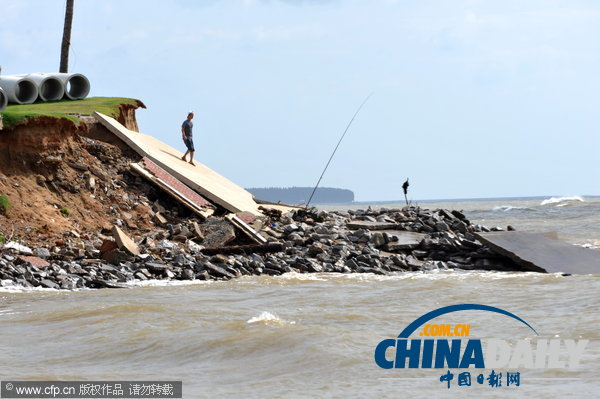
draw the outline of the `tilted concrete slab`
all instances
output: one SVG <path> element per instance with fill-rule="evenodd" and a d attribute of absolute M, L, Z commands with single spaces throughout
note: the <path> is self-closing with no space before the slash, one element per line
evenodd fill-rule
<path fill-rule="evenodd" d="M 140 155 L 148 158 L 157 164 L 179 180 L 198 192 L 203 196 L 232 212 L 249 212 L 258 216 L 262 215 L 253 199 L 252 194 L 196 160 L 195 167 L 180 159 L 184 154 L 153 137 L 145 134 L 132 131 L 126 128 L 113 118 L 97 112 L 94 115 L 95 119 L 122 140 Z"/>
<path fill-rule="evenodd" d="M 132 255 L 139 255 L 140 253 L 139 248 L 132 239 L 123 232 L 119 227 L 115 225 L 112 230 L 113 237 L 114 237 L 118 245 L 119 249 L 122 249 Z"/>
<path fill-rule="evenodd" d="M 177 201 L 203 219 L 205 219 L 213 214 L 215 209 L 215 206 L 202 197 L 196 192 L 185 185 L 147 158 L 145 156 L 141 163 L 130 163 L 130 169 L 148 181 L 154 184 Z M 160 224 L 165 224 L 167 221 L 158 211 L 155 215 Z"/>
<path fill-rule="evenodd" d="M 580 247 L 558 240 L 552 239 L 540 234 L 511 231 L 501 232 L 478 233 L 474 234 L 481 242 L 500 254 L 508 257 L 527 270 L 541 272 L 575 274 L 600 274 L 600 251 Z"/>
<path fill-rule="evenodd" d="M 392 252 L 396 251 L 409 249 L 413 249 L 419 246 L 421 242 L 427 235 L 422 233 L 408 231 L 392 230 L 382 230 L 381 233 L 386 233 L 396 239 L 396 241 L 391 241 L 383 246 L 384 250 Z"/>
<path fill-rule="evenodd" d="M 361 221 L 353 221 L 347 223 L 346 226 L 348 229 L 355 230 L 361 229 L 374 230 L 393 230 L 399 225 L 395 223 L 383 222 Z"/>

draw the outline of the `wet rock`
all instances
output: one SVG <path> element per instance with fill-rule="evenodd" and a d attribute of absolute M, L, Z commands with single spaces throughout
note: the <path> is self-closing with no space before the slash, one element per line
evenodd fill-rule
<path fill-rule="evenodd" d="M 73 290 L 77 288 L 78 288 L 77 282 L 73 280 L 69 279 L 65 279 L 61 281 L 60 285 L 60 289 Z"/>
<path fill-rule="evenodd" d="M 142 270 L 138 270 L 133 274 L 136 279 L 144 281 L 149 279 L 150 277 L 146 274 L 148 273 L 143 273 Z"/>
<path fill-rule="evenodd" d="M 91 288 L 128 288 L 130 287 L 126 284 L 114 281 L 109 281 L 105 280 L 95 279 L 96 280 L 92 280 L 87 284 Z"/>
<path fill-rule="evenodd" d="M 200 280 L 211 280 L 211 275 L 207 272 L 209 271 L 204 270 L 200 272 L 199 271 L 196 275 L 196 278 Z"/>
<path fill-rule="evenodd" d="M 204 264 L 205 269 L 212 275 L 218 277 L 230 278 L 234 278 L 236 276 L 235 275 L 227 271 L 223 268 L 219 266 L 213 264 L 209 262 L 208 262 Z"/>
<path fill-rule="evenodd" d="M 49 279 L 42 279 L 39 283 L 42 287 L 54 289 L 59 289 L 60 287 L 57 283 Z"/>
<path fill-rule="evenodd" d="M 282 273 L 282 271 L 277 269 L 273 269 L 268 267 L 266 267 L 263 269 L 263 273 L 269 275 L 281 275 Z"/>
<path fill-rule="evenodd" d="M 163 274 L 165 278 L 169 279 L 173 279 L 175 277 L 175 273 L 171 270 L 170 269 L 166 269 Z"/>
<path fill-rule="evenodd" d="M 357 271 L 360 273 L 371 273 L 379 275 L 386 275 L 387 273 L 385 271 L 378 268 L 376 268 L 365 266 L 361 266 Z"/>
<path fill-rule="evenodd" d="M 402 257 L 398 255 L 394 255 L 389 258 L 393 263 L 394 265 L 402 267 L 406 267 L 407 265 L 407 264 L 403 257 Z"/>
<path fill-rule="evenodd" d="M 195 276 L 193 270 L 188 268 L 184 268 L 181 273 L 181 278 L 184 280 L 194 280 L 195 278 Z"/>

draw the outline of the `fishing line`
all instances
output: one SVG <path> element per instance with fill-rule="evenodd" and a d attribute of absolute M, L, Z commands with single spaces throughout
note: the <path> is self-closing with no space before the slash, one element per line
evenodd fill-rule
<path fill-rule="evenodd" d="M 336 146 L 329 159 L 324 169 L 309 198 L 305 207 L 307 209 L 327 169 L 331 161 L 347 132 L 355 118 L 358 114 L 364 105 L 372 95 L 374 93 L 370 93 L 361 104 L 356 111 L 352 118 L 348 124 Z"/>

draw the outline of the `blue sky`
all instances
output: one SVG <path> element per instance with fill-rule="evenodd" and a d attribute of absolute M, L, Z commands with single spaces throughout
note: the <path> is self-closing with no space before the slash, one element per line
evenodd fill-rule
<path fill-rule="evenodd" d="M 600 1 L 512 0 L 267 0 L 75 1 L 70 70 L 88 75 L 92 85 L 91 96 L 123 96 L 141 99 L 149 108 L 138 112 L 139 129 L 183 150 L 179 129 L 188 109 L 196 111 L 194 133 L 198 157 L 204 163 L 244 187 L 313 186 L 346 125 L 367 94 L 374 93 L 353 124 L 320 185 L 352 189 L 359 201 L 402 199 L 401 182 L 411 177 L 411 199 L 470 198 L 548 195 L 600 195 Z M 0 63 L 3 74 L 57 71 L 65 0 L 3 0 L 0 15 Z"/>

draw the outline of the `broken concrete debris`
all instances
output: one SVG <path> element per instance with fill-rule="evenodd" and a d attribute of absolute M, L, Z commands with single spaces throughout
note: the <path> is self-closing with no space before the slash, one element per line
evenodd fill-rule
<path fill-rule="evenodd" d="M 221 280 L 247 275 L 278 275 L 289 272 L 304 273 L 371 273 L 382 275 L 401 272 L 461 269 L 472 270 L 524 271 L 533 269 L 511 254 L 522 255 L 522 251 L 488 237 L 489 228 L 472 224 L 460 211 L 432 210 L 410 207 L 399 209 L 361 210 L 342 212 L 328 212 L 269 204 L 258 206 L 249 193 L 201 164 L 194 168 L 178 160 L 181 154 L 150 137 L 129 131 L 109 117 L 102 123 L 123 140 L 112 137 L 106 143 L 89 137 L 78 137 L 72 150 L 44 154 L 35 172 L 35 189 L 53 194 L 52 215 L 72 224 L 57 237 L 49 226 L 36 227 L 35 235 L 40 239 L 33 245 L 21 236 L 19 242 L 9 239 L 0 252 L 0 284 L 64 289 L 89 288 L 122 288 L 138 281 L 153 279 L 178 280 Z M 94 215 L 98 222 L 93 229 L 82 227 L 91 213 L 87 204 L 101 204 Z M 67 200 L 89 198 L 75 208 Z M 597 273 L 599 265 L 592 263 L 586 272 Z M 10 185 L 18 188 L 21 180 Z M 554 271 L 550 267 L 538 271 Z"/>
<path fill-rule="evenodd" d="M 214 206 L 200 195 L 192 190 L 166 171 L 147 158 L 143 158 L 142 163 L 133 163 L 130 165 L 131 169 L 149 181 L 153 183 L 201 217 L 206 218 L 210 216 L 214 213 Z"/>
<path fill-rule="evenodd" d="M 524 270 L 518 263 L 481 243 L 475 236 L 489 229 L 471 224 L 467 219 L 448 212 L 433 211 L 417 208 L 337 212 L 293 212 L 269 219 L 270 231 L 282 238 L 278 241 L 272 240 L 265 244 L 226 245 L 236 239 L 233 227 L 227 219 L 213 217 L 203 222 L 169 224 L 166 229 L 158 228 L 134 239 L 129 237 L 117 226 L 110 230 L 115 240 L 107 238 L 68 244 L 62 249 L 54 248 L 46 260 L 19 255 L 21 249 L 27 252 L 30 248 L 11 245 L 4 248 L 0 261 L 0 276 L 3 285 L 12 284 L 67 289 L 84 288 L 121 288 L 132 282 L 151 279 L 188 280 L 229 279 L 246 275 L 278 275 L 289 272 L 306 273 L 334 272 L 341 273 L 372 273 L 383 275 L 407 271 L 425 271 L 450 269 L 516 271 Z M 362 228 L 353 231 L 347 227 L 369 218 L 391 219 L 398 230 L 370 230 Z M 199 240 L 197 228 L 205 238 L 200 246 L 194 240 Z M 213 248 L 204 247 L 207 241 L 216 244 Z M 461 232 L 464 223 L 466 233 Z M 442 220 L 448 229 L 441 225 Z"/>
<path fill-rule="evenodd" d="M 254 241 L 260 244 L 264 244 L 267 242 L 267 238 L 266 238 L 261 235 L 241 218 L 234 214 L 230 214 L 225 217 L 243 232 Z"/>
<path fill-rule="evenodd" d="M 600 251 L 580 247 L 562 242 L 552 235 L 527 233 L 523 232 L 510 231 L 504 232 L 477 233 L 476 236 L 480 242 L 484 243 L 498 253 L 511 259 L 525 270 L 540 272 L 575 274 L 596 274 L 600 269 Z"/>
<path fill-rule="evenodd" d="M 133 240 L 126 235 L 118 226 L 114 226 L 112 230 L 113 237 L 115 239 L 119 249 L 123 250 L 129 254 L 133 256 L 141 254 L 138 247 Z"/>

